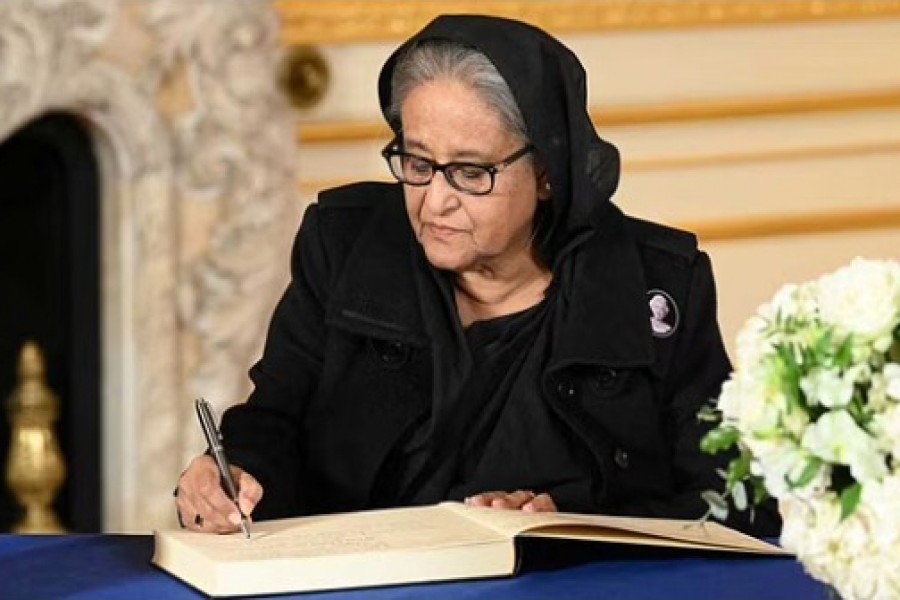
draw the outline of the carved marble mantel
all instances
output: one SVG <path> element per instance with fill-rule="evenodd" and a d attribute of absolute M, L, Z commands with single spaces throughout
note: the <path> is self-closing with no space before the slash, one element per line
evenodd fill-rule
<path fill-rule="evenodd" d="M 142 531 L 174 523 L 171 489 L 186 460 L 204 447 L 193 415 L 192 398 L 202 394 L 220 408 L 242 399 L 248 390 L 246 371 L 258 355 L 266 322 L 285 281 L 290 240 L 303 208 L 296 196 L 295 118 L 276 86 L 277 64 L 281 53 L 278 18 L 267 1 L 167 0 L 12 0 L 0 2 L 0 140 L 50 109 L 79 115 L 93 136 L 101 166 L 103 230 L 102 244 L 104 521 L 107 531 Z"/>

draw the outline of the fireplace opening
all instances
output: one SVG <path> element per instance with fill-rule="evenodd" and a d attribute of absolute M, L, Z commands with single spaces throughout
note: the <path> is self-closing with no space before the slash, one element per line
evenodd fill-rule
<path fill-rule="evenodd" d="M 11 435 L 6 402 L 17 381 L 17 359 L 24 341 L 31 339 L 39 345 L 46 363 L 48 383 L 60 399 L 60 416 L 55 429 L 66 462 L 67 476 L 53 508 L 69 532 L 98 532 L 102 530 L 100 292 L 100 180 L 95 150 L 86 124 L 76 116 L 64 113 L 48 113 L 28 124 L 0 144 L 0 395 L 4 408 L 0 422 L 0 455 L 4 475 L 0 490 L 0 530 L 8 531 L 22 513 L 4 479 Z"/>

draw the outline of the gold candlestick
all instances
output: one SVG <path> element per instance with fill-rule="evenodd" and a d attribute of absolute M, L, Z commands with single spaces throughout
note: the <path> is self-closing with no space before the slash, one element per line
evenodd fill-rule
<path fill-rule="evenodd" d="M 25 509 L 24 517 L 12 528 L 15 533 L 58 533 L 64 530 L 51 506 L 64 480 L 66 471 L 63 458 L 52 427 L 59 415 L 58 398 L 46 384 L 44 360 L 36 344 L 29 341 L 24 344 L 19 358 L 19 381 L 8 400 L 9 419 L 12 427 L 10 448 L 6 472 L 7 483 L 18 501 Z"/>

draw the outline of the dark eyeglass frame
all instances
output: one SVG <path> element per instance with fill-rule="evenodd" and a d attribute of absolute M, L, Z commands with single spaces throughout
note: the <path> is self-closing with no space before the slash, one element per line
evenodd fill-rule
<path fill-rule="evenodd" d="M 455 189 L 468 195 L 481 196 L 490 194 L 494 189 L 496 182 L 496 175 L 506 169 L 515 162 L 535 149 L 533 145 L 528 144 L 507 157 L 496 163 L 478 163 L 453 161 L 445 163 L 439 163 L 416 154 L 405 152 L 400 149 L 397 140 L 393 140 L 382 149 L 381 153 L 388 164 L 389 169 L 395 178 L 406 185 L 421 187 L 429 185 L 438 171 L 442 172 L 447 182 Z M 422 182 L 410 182 L 405 179 L 402 172 L 396 173 L 392 165 L 392 157 L 404 157 L 416 159 L 430 166 L 431 173 L 427 180 Z M 452 174 L 458 169 L 475 168 L 483 169 L 490 177 L 490 185 L 486 191 L 474 191 L 466 189 L 457 182 Z"/>

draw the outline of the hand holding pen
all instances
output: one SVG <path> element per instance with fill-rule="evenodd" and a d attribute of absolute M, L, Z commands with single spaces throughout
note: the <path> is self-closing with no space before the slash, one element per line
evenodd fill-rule
<path fill-rule="evenodd" d="M 208 452 L 215 460 L 220 476 L 222 486 L 238 510 L 241 528 L 247 538 L 250 538 L 248 519 L 240 507 L 237 487 L 222 444 L 222 436 L 218 429 L 209 403 L 205 399 L 201 398 L 195 401 L 195 407 L 203 432 L 208 444 Z"/>
<path fill-rule="evenodd" d="M 249 515 L 262 496 L 262 488 L 255 478 L 238 467 L 229 465 L 222 446 L 222 438 L 215 424 L 215 420 L 209 403 L 201 399 L 194 403 L 199 421 L 209 446 L 207 453 L 195 458 L 181 475 L 175 493 L 180 524 L 184 527 L 204 532 L 229 533 L 236 531 L 238 525 L 249 538 Z"/>

